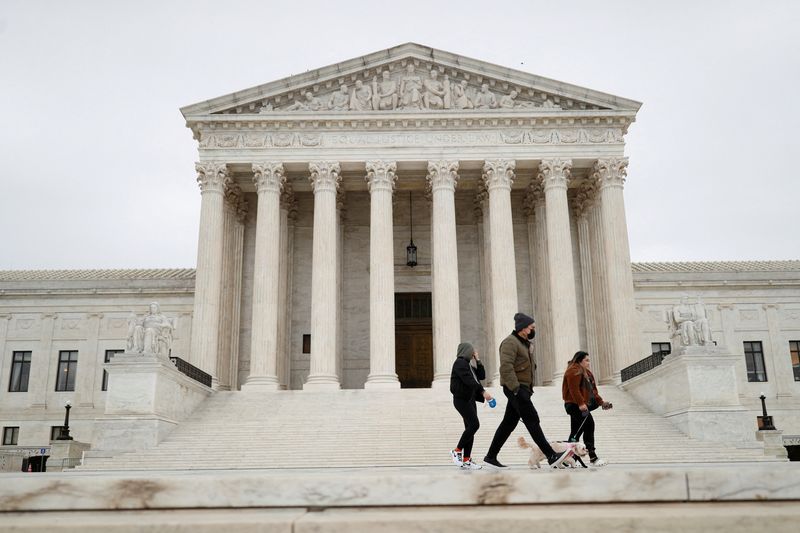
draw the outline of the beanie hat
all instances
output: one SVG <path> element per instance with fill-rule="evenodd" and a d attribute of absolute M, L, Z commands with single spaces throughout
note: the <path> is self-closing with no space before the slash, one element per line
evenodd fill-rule
<path fill-rule="evenodd" d="M 524 329 L 530 325 L 534 323 L 534 318 L 523 313 L 517 313 L 514 315 L 515 327 L 515 331 L 520 331 Z"/>

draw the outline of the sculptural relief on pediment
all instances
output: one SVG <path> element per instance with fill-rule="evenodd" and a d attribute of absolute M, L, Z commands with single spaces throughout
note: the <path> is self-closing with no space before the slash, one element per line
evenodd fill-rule
<path fill-rule="evenodd" d="M 313 113 L 418 112 L 446 110 L 465 111 L 508 111 L 528 109 L 551 111 L 568 110 L 607 109 L 588 103 L 490 77 L 415 59 L 398 61 L 305 86 L 299 87 L 220 111 L 214 114 L 253 114 L 266 115 L 296 112 Z"/>

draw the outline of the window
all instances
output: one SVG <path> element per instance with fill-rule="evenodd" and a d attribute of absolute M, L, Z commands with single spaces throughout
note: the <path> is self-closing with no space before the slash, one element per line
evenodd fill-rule
<path fill-rule="evenodd" d="M 659 354 L 663 356 L 667 355 L 671 353 L 671 345 L 669 342 L 663 343 L 665 342 L 652 342 L 651 345 L 651 350 L 653 355 Z"/>
<path fill-rule="evenodd" d="M 9 392 L 27 392 L 28 386 L 31 362 L 31 351 L 16 351 L 13 352 L 9 386 Z"/>
<path fill-rule="evenodd" d="M 767 382 L 767 377 L 764 364 L 763 350 L 761 341 L 744 341 L 744 351 L 746 360 L 747 374 L 748 382 Z"/>
<path fill-rule="evenodd" d="M 75 391 L 75 380 L 78 356 L 78 351 L 59 351 L 59 357 L 58 372 L 56 386 L 56 391 Z"/>
<path fill-rule="evenodd" d="M 793 370 L 794 380 L 796 381 L 800 381 L 800 341 L 797 340 L 789 342 L 790 346 L 791 361 Z"/>
<path fill-rule="evenodd" d="M 104 362 L 109 363 L 112 357 L 118 354 L 124 353 L 124 350 L 106 350 L 105 353 Z M 108 373 L 104 368 L 103 373 L 101 391 L 107 391 L 108 383 Z"/>
<path fill-rule="evenodd" d="M 19 427 L 3 427 L 3 438 L 2 445 L 17 445 L 18 439 Z"/>
<path fill-rule="evenodd" d="M 51 426 L 51 431 L 50 440 L 57 440 L 58 438 L 61 434 L 64 428 L 64 426 Z"/>

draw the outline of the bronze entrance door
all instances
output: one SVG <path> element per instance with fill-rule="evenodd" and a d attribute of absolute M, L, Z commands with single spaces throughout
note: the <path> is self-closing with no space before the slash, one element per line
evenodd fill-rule
<path fill-rule="evenodd" d="M 431 293 L 395 293 L 395 341 L 396 353 L 395 357 L 396 371 L 402 388 L 430 388 L 433 378 L 433 367 L 431 297 Z"/>

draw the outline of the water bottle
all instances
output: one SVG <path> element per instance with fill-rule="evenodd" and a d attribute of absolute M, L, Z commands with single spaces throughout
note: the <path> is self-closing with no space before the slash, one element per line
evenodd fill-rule
<path fill-rule="evenodd" d="M 497 404 L 496 400 L 497 399 L 493 398 L 488 401 L 489 408 L 495 408 Z"/>

